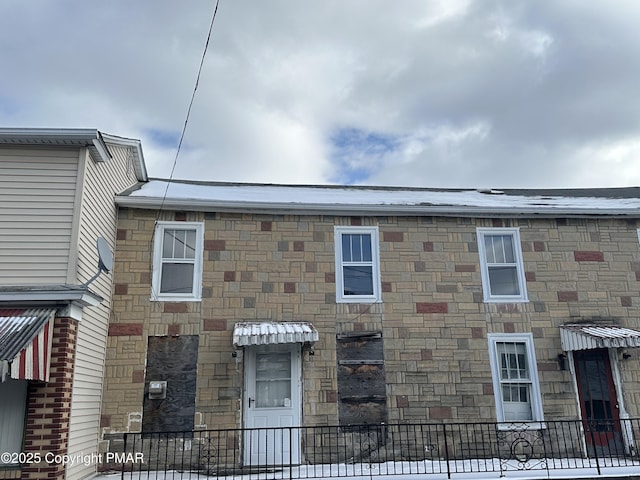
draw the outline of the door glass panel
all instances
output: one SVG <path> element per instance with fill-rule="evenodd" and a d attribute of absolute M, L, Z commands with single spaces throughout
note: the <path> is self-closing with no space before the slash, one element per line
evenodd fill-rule
<path fill-rule="evenodd" d="M 291 352 L 273 353 L 256 353 L 256 408 L 291 407 Z"/>

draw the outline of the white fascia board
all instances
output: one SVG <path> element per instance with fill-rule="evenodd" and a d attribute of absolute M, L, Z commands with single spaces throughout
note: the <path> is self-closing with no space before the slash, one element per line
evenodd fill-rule
<path fill-rule="evenodd" d="M 142 147 L 141 141 L 137 139 L 127 138 L 103 133 L 102 137 L 105 142 L 131 148 L 134 154 L 134 160 L 133 164 L 137 180 L 143 182 L 147 182 L 148 178 Z"/>
<path fill-rule="evenodd" d="M 606 209 L 550 207 L 545 209 L 530 207 L 520 207 L 516 208 L 502 207 L 449 206 L 433 205 L 397 205 L 383 204 L 379 205 L 361 204 L 333 204 L 258 202 L 201 200 L 197 199 L 181 199 L 153 197 L 135 197 L 122 195 L 115 198 L 116 205 L 126 207 L 152 209 L 162 208 L 172 210 L 234 212 L 284 214 L 330 214 L 374 216 L 379 215 L 410 216 L 478 217 L 517 217 L 558 218 L 571 217 L 575 218 L 596 217 L 623 217 L 640 218 L 640 211 L 636 209 Z"/>
<path fill-rule="evenodd" d="M 37 291 L 4 291 L 0 292 L 0 302 L 16 304 L 52 303 L 72 303 L 81 307 L 92 306 L 97 306 L 103 301 L 102 297 L 87 290 L 74 290 L 70 291 L 48 290 Z"/>

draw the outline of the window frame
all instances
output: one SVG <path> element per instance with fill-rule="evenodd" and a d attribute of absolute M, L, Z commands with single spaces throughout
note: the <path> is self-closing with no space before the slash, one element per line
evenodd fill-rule
<path fill-rule="evenodd" d="M 382 301 L 381 294 L 379 232 L 378 227 L 352 226 L 334 226 L 335 264 L 336 303 L 377 303 Z M 370 295 L 345 295 L 344 290 L 344 267 L 347 266 L 343 261 L 342 238 L 344 234 L 348 235 L 359 234 L 371 235 L 371 262 L 345 262 L 351 264 L 358 264 L 371 266 L 372 272 L 372 285 L 373 293 Z"/>
<path fill-rule="evenodd" d="M 27 402 L 28 400 L 28 380 L 17 380 L 12 378 L 8 378 L 3 382 L 0 381 L 1 386 L 0 395 L 2 399 L 3 412 L 0 416 L 0 424 L 3 435 L 0 439 L 0 451 L 12 453 L 18 453 L 23 450 L 25 434 L 25 427 L 28 414 Z M 0 467 L 15 467 L 18 463 L 8 463 L 0 464 Z"/>
<path fill-rule="evenodd" d="M 498 422 L 503 424 L 499 428 L 505 429 L 509 429 L 509 425 L 503 425 L 506 424 L 517 424 L 524 423 L 542 426 L 544 419 L 537 362 L 535 352 L 533 337 L 532 333 L 512 334 L 497 333 L 499 334 L 488 334 L 489 352 L 489 356 L 492 378 L 496 410 L 496 417 Z M 500 360 L 498 355 L 497 346 L 501 343 L 524 344 L 526 349 L 526 358 L 528 363 L 530 388 L 529 393 L 529 399 L 532 416 L 532 420 L 514 420 L 505 418 L 502 385 L 506 384 L 527 383 L 519 381 L 502 381 L 500 373 Z"/>
<path fill-rule="evenodd" d="M 529 301 L 527 292 L 520 236 L 520 231 L 518 227 L 495 227 L 491 228 L 477 228 L 477 239 L 481 270 L 481 275 L 483 291 L 483 299 L 485 303 L 524 303 Z M 500 295 L 491 293 L 491 287 L 489 271 L 491 265 L 497 265 L 514 266 L 516 270 L 516 279 L 520 293 L 517 295 Z M 515 262 L 502 264 L 498 263 L 492 264 L 488 263 L 485 245 L 485 238 L 488 236 L 512 236 L 514 261 Z"/>
<path fill-rule="evenodd" d="M 204 224 L 201 222 L 191 222 L 157 221 L 154 232 L 154 248 L 152 274 L 151 297 L 151 301 L 200 301 L 202 289 L 202 278 L 204 247 Z M 196 235 L 194 262 L 181 262 L 184 263 L 193 263 L 194 267 L 191 292 L 185 293 L 162 293 L 160 290 L 162 277 L 164 234 L 166 230 L 194 230 Z"/>

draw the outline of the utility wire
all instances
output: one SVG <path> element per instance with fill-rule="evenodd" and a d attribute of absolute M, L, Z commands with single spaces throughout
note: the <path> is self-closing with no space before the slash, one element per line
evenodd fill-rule
<path fill-rule="evenodd" d="M 190 117 L 191 112 L 195 97 L 197 91 L 204 62 L 210 41 L 213 27 L 216 17 L 220 0 L 216 0 L 215 6 L 211 20 L 205 45 L 203 51 L 199 66 L 195 83 L 192 93 L 183 127 L 169 178 L 165 189 L 159 211 L 160 213 L 162 211 L 168 192 L 177 164 L 178 159 Z"/>

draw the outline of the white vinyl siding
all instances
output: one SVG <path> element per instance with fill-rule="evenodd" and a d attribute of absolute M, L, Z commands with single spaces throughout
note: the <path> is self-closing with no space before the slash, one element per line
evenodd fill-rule
<path fill-rule="evenodd" d="M 541 398 L 533 340 L 532 334 L 489 334 L 489 340 L 490 360 L 492 372 L 497 420 L 501 422 L 539 422 L 543 420 Z"/>
<path fill-rule="evenodd" d="M 107 334 L 112 301 L 112 274 L 102 273 L 91 285 L 91 290 L 103 297 L 103 302 L 99 306 L 85 308 L 78 329 L 70 425 L 69 455 L 87 454 L 98 451 L 99 430 Z M 82 199 L 78 224 L 77 249 L 77 261 L 72 273 L 78 283 L 84 283 L 98 271 L 98 258 L 96 248 L 96 239 L 103 236 L 114 253 L 117 227 L 117 214 L 114 196 L 137 182 L 127 159 L 128 148 L 109 144 L 108 148 L 114 158 L 106 162 L 95 162 L 88 154 L 82 172 Z M 79 463 L 67 466 L 66 478 L 84 478 L 95 473 L 95 466 Z"/>
<path fill-rule="evenodd" d="M 202 279 L 204 227 L 202 223 L 186 222 L 157 222 L 154 236 L 154 254 L 152 284 L 152 301 L 199 301 L 201 297 Z"/>
<path fill-rule="evenodd" d="M 0 223 L 2 227 L 0 238 L 0 285 L 66 284 L 72 237 L 73 212 L 76 195 L 76 185 L 78 165 L 78 149 L 14 148 L 1 147 L 0 152 Z"/>
<path fill-rule="evenodd" d="M 477 234 L 484 302 L 528 302 L 519 231 L 518 228 L 477 228 Z"/>
<path fill-rule="evenodd" d="M 334 226 L 336 278 L 336 302 L 341 303 L 356 302 L 369 303 L 381 301 L 381 286 L 379 268 L 379 236 L 377 227 L 342 227 Z"/>

